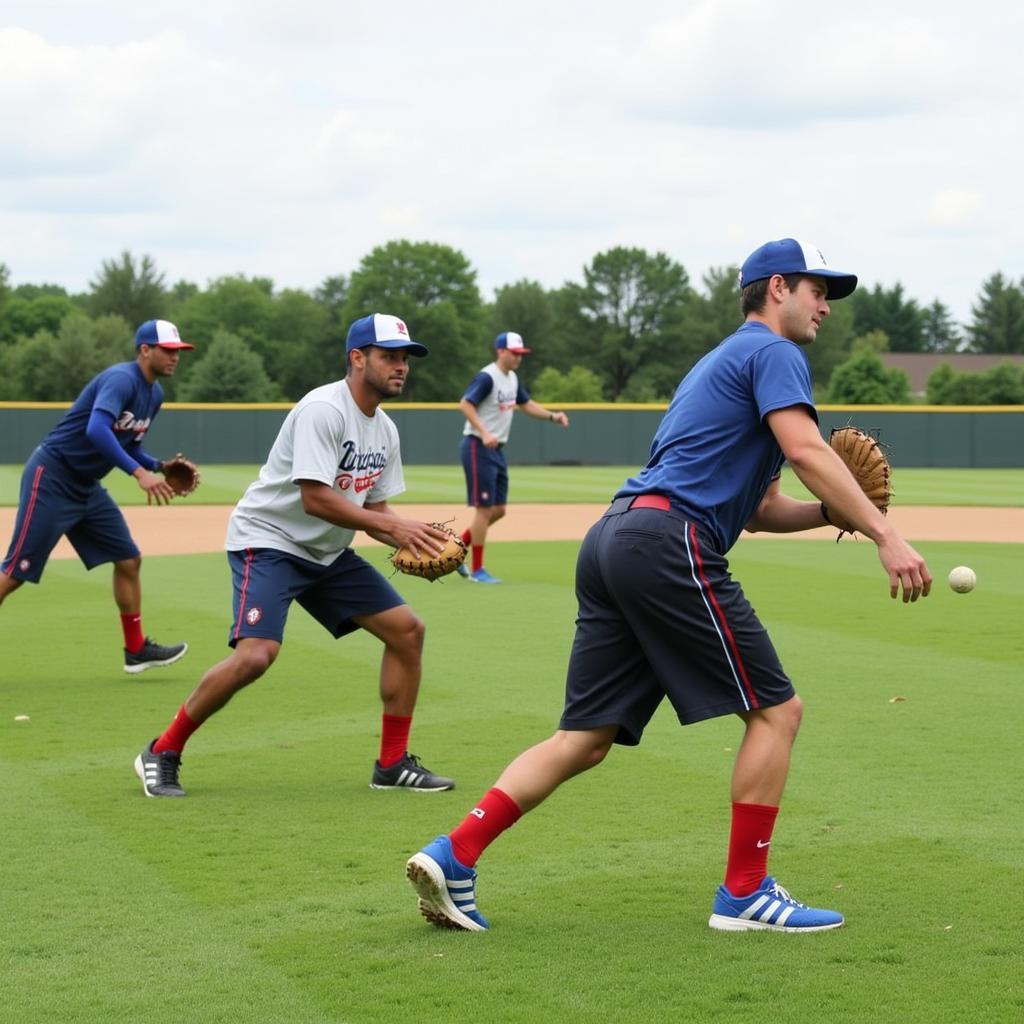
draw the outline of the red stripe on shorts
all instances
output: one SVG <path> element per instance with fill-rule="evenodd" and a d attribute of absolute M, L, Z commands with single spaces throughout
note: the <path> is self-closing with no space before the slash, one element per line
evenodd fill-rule
<path fill-rule="evenodd" d="M 11 576 L 17 563 L 28 532 L 35 506 L 40 482 L 45 467 L 40 464 L 36 469 L 23 524 L 11 557 L 9 565 L 5 572 L 6 575 Z"/>
<path fill-rule="evenodd" d="M 247 589 L 249 584 L 251 563 L 253 559 L 253 553 L 252 549 L 246 549 L 246 554 L 245 567 L 241 589 L 239 605 L 239 613 L 236 621 L 233 635 L 233 639 L 239 639 L 241 625 L 245 618 Z"/>
<path fill-rule="evenodd" d="M 706 593 L 710 600 L 733 657 L 734 665 L 743 684 L 751 708 L 757 710 L 760 706 L 750 682 L 747 671 L 731 629 L 712 589 L 710 582 L 705 575 L 699 549 L 699 543 L 695 526 L 692 522 L 689 527 L 690 539 L 698 573 Z"/>

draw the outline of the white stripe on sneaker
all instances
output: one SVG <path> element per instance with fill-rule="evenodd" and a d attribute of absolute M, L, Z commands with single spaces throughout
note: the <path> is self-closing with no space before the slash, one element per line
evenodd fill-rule
<path fill-rule="evenodd" d="M 744 919 L 748 920 L 752 918 L 759 909 L 764 906 L 768 899 L 767 895 L 763 895 L 738 915 L 740 919 Z"/>
<path fill-rule="evenodd" d="M 782 903 L 777 899 L 771 901 L 770 905 L 766 909 L 763 914 L 759 915 L 758 920 L 766 923 L 770 922 L 772 917 Z"/>

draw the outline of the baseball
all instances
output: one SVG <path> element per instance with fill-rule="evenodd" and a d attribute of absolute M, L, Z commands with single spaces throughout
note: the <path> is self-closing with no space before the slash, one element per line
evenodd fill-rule
<path fill-rule="evenodd" d="M 949 587 L 955 592 L 960 593 L 967 593 L 973 590 L 976 584 L 976 575 L 974 571 L 968 567 L 964 566 L 957 566 L 950 571 L 948 578 Z"/>

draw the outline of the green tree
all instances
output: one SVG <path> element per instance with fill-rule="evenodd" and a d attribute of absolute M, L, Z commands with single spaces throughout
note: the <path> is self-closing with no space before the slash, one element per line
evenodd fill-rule
<path fill-rule="evenodd" d="M 956 352 L 961 345 L 962 335 L 959 325 L 954 321 L 950 312 L 944 304 L 937 299 L 925 310 L 924 331 L 924 351 L 941 353 Z"/>
<path fill-rule="evenodd" d="M 601 402 L 603 398 L 601 380 L 595 372 L 585 367 L 574 366 L 566 374 L 552 367 L 547 367 L 539 373 L 530 394 L 542 404 L 573 402 Z"/>
<path fill-rule="evenodd" d="M 94 321 L 77 312 L 64 320 L 56 334 L 45 329 L 6 348 L 3 395 L 8 400 L 31 401 L 71 401 L 91 378 L 107 366 L 133 359 L 132 332 L 122 318 L 116 316 L 102 317 Z"/>
<path fill-rule="evenodd" d="M 1024 366 L 1005 362 L 983 372 L 956 372 L 947 364 L 942 364 L 931 373 L 927 382 L 927 402 L 937 405 L 983 405 L 1024 404 Z"/>
<path fill-rule="evenodd" d="M 11 293 L 10 282 L 10 274 L 9 269 L 5 263 L 0 262 L 0 306 L 9 298 Z"/>
<path fill-rule="evenodd" d="M 871 347 L 863 347 L 835 369 L 829 381 L 829 402 L 841 404 L 900 404 L 909 401 L 909 380 L 905 372 L 897 369 L 887 370 L 876 352 Z"/>
<path fill-rule="evenodd" d="M 474 271 L 462 252 L 438 243 L 397 240 L 378 247 L 365 257 L 350 279 L 344 319 L 346 324 L 373 312 L 390 313 L 406 321 L 412 337 L 430 348 L 429 358 L 416 359 L 403 396 L 420 401 L 453 401 L 461 395 L 470 376 L 493 352 L 490 341 L 485 341 L 485 314 Z"/>
<path fill-rule="evenodd" d="M 902 284 L 897 284 L 888 290 L 876 284 L 873 289 L 859 288 L 844 303 L 852 305 L 854 316 L 854 330 L 856 335 L 864 335 L 874 331 L 883 331 L 890 340 L 890 350 L 896 352 L 919 352 L 925 350 L 925 327 L 927 316 L 914 299 L 905 299 Z"/>
<path fill-rule="evenodd" d="M 41 294 L 31 298 L 27 298 L 14 294 L 0 305 L 0 343 L 10 343 L 19 338 L 29 338 L 43 330 L 55 334 L 66 317 L 77 312 L 71 299 L 66 296 Z"/>
<path fill-rule="evenodd" d="M 524 279 L 498 288 L 488 311 L 488 337 L 493 340 L 500 332 L 511 330 L 521 334 L 532 351 L 527 369 L 539 380 L 539 372 L 551 365 L 558 354 L 558 346 L 553 342 L 556 325 L 554 308 L 548 292 L 537 282 Z"/>
<path fill-rule="evenodd" d="M 209 402 L 228 403 L 281 401 L 283 396 L 280 388 L 267 374 L 261 358 L 243 339 L 219 328 L 191 367 L 177 389 L 176 399 L 183 402 Z"/>
<path fill-rule="evenodd" d="M 972 309 L 973 321 L 967 326 L 968 348 L 971 352 L 993 353 L 1024 353 L 1024 292 L 1019 285 L 1006 280 L 1001 273 L 995 273 L 983 283 L 981 295 Z"/>
<path fill-rule="evenodd" d="M 118 260 L 104 260 L 96 279 L 90 282 L 89 311 L 95 316 L 106 314 L 119 314 L 134 328 L 148 319 L 165 317 L 169 299 L 164 284 L 164 275 L 158 272 L 152 258 L 145 254 L 138 260 L 126 249 Z"/>
<path fill-rule="evenodd" d="M 641 249 L 617 247 L 597 255 L 589 266 L 583 268 L 584 284 L 569 283 L 559 292 L 558 301 L 567 318 L 565 337 L 575 353 L 586 351 L 602 380 L 606 395 L 614 400 L 624 395 L 631 377 L 654 360 L 664 360 L 667 353 L 681 353 L 686 345 L 684 330 L 686 306 L 694 296 L 685 268 L 660 252 L 652 255 Z"/>

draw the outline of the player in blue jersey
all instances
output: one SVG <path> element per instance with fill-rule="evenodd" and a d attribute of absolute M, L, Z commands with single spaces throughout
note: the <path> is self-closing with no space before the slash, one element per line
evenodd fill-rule
<path fill-rule="evenodd" d="M 489 573 L 483 563 L 488 528 L 505 516 L 509 481 L 507 461 L 503 449 L 508 440 L 514 413 L 517 408 L 533 418 L 550 421 L 568 428 L 569 422 L 566 413 L 549 410 L 534 400 L 520 382 L 516 373 L 525 355 L 531 352 L 517 332 L 500 333 L 495 340 L 496 358 L 474 376 L 460 402 L 460 408 L 466 420 L 460 450 L 467 487 L 467 504 L 475 509 L 472 524 L 462 533 L 462 540 L 470 549 L 470 566 L 459 566 L 458 573 L 476 583 L 495 584 L 502 581 Z"/>
<path fill-rule="evenodd" d="M 0 603 L 25 582 L 38 583 L 48 559 L 61 536 L 65 535 L 88 570 L 104 563 L 113 563 L 113 592 L 120 614 L 124 639 L 124 671 L 133 674 L 174 663 L 187 652 L 187 644 L 162 645 L 143 634 L 141 616 L 140 551 L 133 540 L 122 513 L 100 481 L 115 466 L 135 478 L 150 503 L 167 504 L 174 493 L 161 475 L 162 462 L 144 450 L 141 443 L 164 401 L 160 379 L 174 374 L 181 352 L 195 347 L 180 340 L 176 326 L 162 319 L 144 322 L 135 334 L 136 360 L 108 367 L 89 382 L 66 413 L 30 456 L 22 474 L 19 505 L 12 541 L 0 569 Z"/>
<path fill-rule="evenodd" d="M 411 857 L 406 868 L 425 918 L 442 927 L 483 930 L 488 926 L 475 904 L 475 862 L 489 843 L 568 779 L 600 763 L 614 744 L 636 745 L 661 700 L 667 697 L 683 725 L 735 713 L 746 726 L 731 778 L 732 823 L 725 877 L 713 900 L 709 926 L 722 930 L 820 931 L 842 926 L 842 914 L 799 904 L 767 871 L 767 857 L 803 707 L 762 625 L 729 570 L 725 555 L 743 530 L 785 533 L 821 527 L 832 508 L 874 542 L 892 595 L 911 602 L 929 594 L 932 578 L 923 559 L 864 496 L 854 479 L 820 434 L 803 346 L 813 342 L 832 301 L 853 293 L 856 276 L 828 269 L 819 250 L 792 238 L 766 243 L 750 255 L 741 271 L 743 325 L 697 363 L 679 386 L 654 438 L 647 466 L 626 482 L 581 544 L 576 570 L 577 626 L 567 674 L 565 707 L 557 733 L 517 757 L 462 823 Z M 778 475 L 786 460 L 817 500 L 801 501 L 781 494 Z"/>

